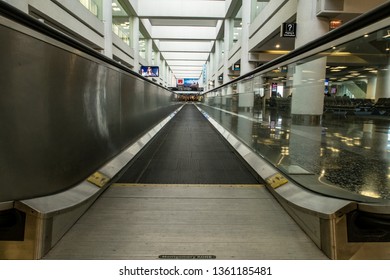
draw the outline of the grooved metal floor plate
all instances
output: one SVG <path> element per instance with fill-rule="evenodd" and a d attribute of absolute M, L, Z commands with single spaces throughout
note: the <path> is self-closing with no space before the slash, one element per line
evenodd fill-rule
<path fill-rule="evenodd" d="M 118 184 L 110 187 L 57 245 L 46 255 L 45 259 L 157 259 L 162 255 L 212 255 L 219 259 L 326 259 L 326 257 L 303 232 L 262 185 L 209 185 L 205 186 L 187 185 L 158 185 Z"/>

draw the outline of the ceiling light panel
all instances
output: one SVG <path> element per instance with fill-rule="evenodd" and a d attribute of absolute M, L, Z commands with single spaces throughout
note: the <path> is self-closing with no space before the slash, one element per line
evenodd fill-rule
<path fill-rule="evenodd" d="M 206 62 L 207 61 L 197 60 L 166 60 L 167 64 L 171 66 L 203 66 Z"/>
<path fill-rule="evenodd" d="M 212 42 L 208 41 L 176 41 L 160 41 L 159 44 L 159 48 L 161 52 L 210 52 L 212 48 Z"/>
<path fill-rule="evenodd" d="M 166 59 L 164 60 L 186 60 L 197 61 L 195 60 L 205 61 L 208 59 L 209 55 L 208 53 L 189 53 L 171 52 L 161 52 L 162 56 Z"/>

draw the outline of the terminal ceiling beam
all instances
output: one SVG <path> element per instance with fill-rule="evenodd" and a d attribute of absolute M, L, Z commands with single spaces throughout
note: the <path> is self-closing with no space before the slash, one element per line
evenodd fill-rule
<path fill-rule="evenodd" d="M 223 19 L 225 16 L 225 1 L 190 1 L 171 0 L 168 6 L 166 1 L 156 0 L 150 0 L 146 1 L 144 0 L 142 1 L 138 1 L 138 16 L 141 18 L 154 18 L 152 17 L 161 18 L 196 18 L 200 19 L 211 18 L 216 18 Z"/>
<path fill-rule="evenodd" d="M 183 40 L 214 40 L 216 35 L 216 27 L 203 27 L 186 26 L 182 27 L 176 26 L 153 26 L 152 31 L 152 39 L 160 39 Z"/>
<path fill-rule="evenodd" d="M 159 41 L 158 46 L 159 44 L 159 50 L 162 52 L 203 52 L 210 53 L 210 52 L 212 48 L 212 41 Z"/>

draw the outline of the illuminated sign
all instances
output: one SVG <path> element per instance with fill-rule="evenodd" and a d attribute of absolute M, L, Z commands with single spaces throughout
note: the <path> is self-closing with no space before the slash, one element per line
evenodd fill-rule
<path fill-rule="evenodd" d="M 159 77 L 159 67 L 157 66 L 141 66 L 141 75 L 145 77 Z"/>
<path fill-rule="evenodd" d="M 297 27 L 296 23 L 283 23 L 281 27 L 281 37 L 296 37 L 296 27 Z"/>

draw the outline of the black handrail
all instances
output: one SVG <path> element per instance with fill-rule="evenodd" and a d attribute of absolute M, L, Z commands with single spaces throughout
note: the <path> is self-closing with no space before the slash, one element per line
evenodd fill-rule
<path fill-rule="evenodd" d="M 38 32 L 56 40 L 76 49 L 82 52 L 94 57 L 104 62 L 114 66 L 130 74 L 135 76 L 164 89 L 170 91 L 170 90 L 159 84 L 155 82 L 149 80 L 141 75 L 135 71 L 120 63 L 100 53 L 92 48 L 73 38 L 40 21 L 33 17 L 23 12 L 9 4 L 5 2 L 0 0 L 0 16 L 2 16 Z"/>
<path fill-rule="evenodd" d="M 390 16 L 390 1 L 389 1 L 357 17 L 343 25 L 308 43 L 288 53 L 266 63 L 247 73 L 240 76 L 235 79 L 221 85 L 204 93 L 204 94 L 215 91 L 230 84 L 235 83 L 274 66 L 283 63 L 283 62 L 298 56 L 342 37 L 359 30 L 374 23 L 387 18 Z"/>

